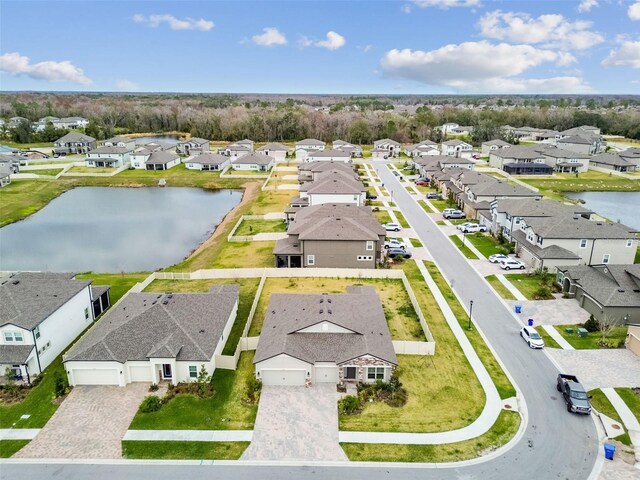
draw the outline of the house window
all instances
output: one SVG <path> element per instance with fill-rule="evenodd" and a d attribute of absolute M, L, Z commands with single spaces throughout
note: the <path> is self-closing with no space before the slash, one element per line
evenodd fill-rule
<path fill-rule="evenodd" d="M 5 342 L 12 342 L 14 341 L 13 332 L 4 332 L 4 338 Z"/>
<path fill-rule="evenodd" d="M 586 248 L 587 246 L 587 240 L 585 239 L 581 239 L 580 242 L 579 247 L 582 248 Z"/>
<path fill-rule="evenodd" d="M 367 372 L 367 377 L 369 380 L 373 380 L 384 379 L 384 367 L 368 367 Z"/>
<path fill-rule="evenodd" d="M 626 242 L 626 247 L 632 247 L 633 243 L 633 239 L 628 239 Z"/>
<path fill-rule="evenodd" d="M 369 251 L 375 250 L 374 249 L 374 241 L 367 241 L 366 244 L 366 250 Z"/>
<path fill-rule="evenodd" d="M 610 259 L 610 254 L 604 254 L 603 256 L 602 263 L 604 264 L 608 264 Z"/>
<path fill-rule="evenodd" d="M 89 319 L 89 308 L 87 308 L 89 307 L 85 308 L 84 312 L 85 320 Z"/>
<path fill-rule="evenodd" d="M 315 265 L 315 255 L 308 255 L 307 258 L 307 265 L 311 265 L 309 266 Z"/>
<path fill-rule="evenodd" d="M 34 329 L 34 335 L 36 339 L 40 338 L 40 333 L 39 326 Z"/>
<path fill-rule="evenodd" d="M 197 378 L 198 374 L 197 370 L 197 366 L 191 365 L 189 367 L 189 377 L 192 378 Z"/>

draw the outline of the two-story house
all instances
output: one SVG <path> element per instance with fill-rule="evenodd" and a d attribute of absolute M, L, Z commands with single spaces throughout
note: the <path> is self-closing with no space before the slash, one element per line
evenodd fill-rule
<path fill-rule="evenodd" d="M 489 163 L 491 167 L 500 169 L 512 175 L 524 174 L 527 175 L 549 175 L 553 173 L 553 167 L 547 164 L 543 155 L 533 147 L 517 145 L 490 151 L 489 158 Z"/>
<path fill-rule="evenodd" d="M 469 158 L 473 149 L 472 145 L 458 139 L 455 139 L 446 141 L 441 144 L 441 151 L 442 155 Z"/>
<path fill-rule="evenodd" d="M 307 199 L 310 206 L 319 205 L 327 203 L 350 203 L 359 206 L 365 205 L 366 199 L 367 189 L 361 181 L 354 179 L 352 173 L 338 170 L 330 170 L 320 174 L 312 181 L 301 184 L 299 191 L 301 199 Z"/>
<path fill-rule="evenodd" d="M 332 148 L 335 150 L 341 150 L 346 151 L 350 153 L 351 157 L 362 157 L 363 152 L 361 146 L 357 145 L 341 140 L 336 140 L 332 142 Z"/>
<path fill-rule="evenodd" d="M 319 151 L 324 150 L 326 145 L 324 141 L 308 138 L 295 143 L 295 156 L 297 160 L 305 161 L 307 158 L 310 152 Z"/>
<path fill-rule="evenodd" d="M 546 164 L 550 165 L 554 170 L 555 172 L 564 173 L 582 173 L 588 171 L 589 165 L 589 155 L 549 145 L 542 146 L 533 148 L 542 155 Z"/>
<path fill-rule="evenodd" d="M 54 142 L 54 152 L 57 154 L 83 154 L 95 149 L 96 147 L 96 139 L 87 135 L 76 132 L 70 132 Z"/>
<path fill-rule="evenodd" d="M 503 148 L 507 148 L 513 145 L 500 139 L 495 139 L 481 143 L 481 151 L 482 155 L 489 155 L 492 151 L 497 150 Z"/>
<path fill-rule="evenodd" d="M 209 140 L 204 139 L 196 137 L 192 137 L 188 140 L 179 142 L 176 145 L 176 150 L 179 154 L 190 155 L 205 153 L 210 151 L 210 145 Z"/>
<path fill-rule="evenodd" d="M 359 180 L 359 176 L 355 171 L 351 163 L 328 161 L 315 161 L 313 162 L 303 163 L 298 166 L 298 181 L 301 183 L 316 180 L 319 176 L 319 175 L 325 172 L 338 170 L 349 174 L 352 179 Z"/>
<path fill-rule="evenodd" d="M 256 150 L 256 153 L 273 157 L 277 161 L 285 161 L 290 149 L 286 145 L 276 142 L 272 142 L 264 145 Z"/>
<path fill-rule="evenodd" d="M 131 138 L 119 136 L 117 137 L 113 137 L 102 141 L 100 146 L 113 147 L 118 147 L 127 148 L 133 151 L 136 147 L 136 143 L 134 138 Z"/>
<path fill-rule="evenodd" d="M 337 149 L 327 149 L 319 151 L 309 151 L 306 161 L 312 162 L 319 161 L 324 161 L 341 162 L 346 163 L 351 162 L 351 152 L 347 150 Z"/>
<path fill-rule="evenodd" d="M 85 161 L 85 165 L 88 167 L 102 167 L 119 168 L 124 166 L 130 164 L 131 160 L 132 149 L 128 147 L 107 146 L 103 146 L 88 152 Z"/>
<path fill-rule="evenodd" d="M 394 140 L 387 138 L 374 141 L 374 147 L 372 151 L 380 152 L 381 151 L 386 151 L 387 158 L 397 157 L 401 154 L 401 144 Z M 378 154 L 378 158 L 380 157 Z"/>
<path fill-rule="evenodd" d="M 405 154 L 413 158 L 418 157 L 433 155 L 440 155 L 440 152 L 438 148 L 436 143 L 429 140 L 425 140 L 421 142 L 413 145 L 405 146 L 404 150 Z"/>

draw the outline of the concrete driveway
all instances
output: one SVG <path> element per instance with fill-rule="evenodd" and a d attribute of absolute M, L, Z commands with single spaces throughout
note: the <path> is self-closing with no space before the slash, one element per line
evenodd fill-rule
<path fill-rule="evenodd" d="M 335 384 L 316 384 L 308 388 L 303 386 L 263 386 L 252 441 L 249 447 L 242 456 L 242 460 L 277 460 L 328 461 L 346 461 L 347 457 L 338 442 L 337 392 Z"/>
<path fill-rule="evenodd" d="M 143 398 L 148 395 L 149 383 L 133 383 L 126 387 L 108 386 L 78 386 L 73 389 L 50 420 L 35 438 L 14 456 L 21 458 L 83 458 L 87 459 L 100 458 L 114 459 L 121 458 L 121 442 Z"/>
<path fill-rule="evenodd" d="M 562 298 L 558 295 L 555 299 L 551 300 L 525 301 L 506 301 L 511 305 L 520 304 L 522 307 L 522 313 L 518 316 L 525 321 L 529 318 L 533 318 L 536 325 L 550 325 L 581 324 L 588 320 L 590 314 L 579 306 L 578 302 L 574 299 L 568 299 Z"/>

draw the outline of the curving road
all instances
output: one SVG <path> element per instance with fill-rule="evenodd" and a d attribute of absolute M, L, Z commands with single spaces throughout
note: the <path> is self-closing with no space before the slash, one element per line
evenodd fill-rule
<path fill-rule="evenodd" d="M 528 420 L 524 434 L 518 443 L 501 456 L 485 462 L 468 465 L 440 465 L 430 469 L 387 466 L 301 466 L 203 465 L 156 465 L 0 464 L 0 477 L 14 480 L 27 479 L 77 479 L 90 477 L 94 480 L 147 478 L 162 479 L 188 478 L 192 480 L 211 478 L 214 474 L 219 478 L 240 480 L 298 478 L 332 479 L 336 478 L 373 480 L 390 478 L 417 479 L 434 479 L 531 480 L 562 479 L 581 480 L 589 478 L 596 460 L 599 446 L 595 425 L 591 418 L 569 414 L 555 389 L 556 368 L 544 352 L 529 349 L 518 336 L 519 325 L 507 308 L 419 205 L 414 201 L 397 179 L 387 168 L 381 167 L 378 172 L 382 180 L 394 193 L 394 200 L 423 242 L 430 250 L 441 270 L 462 300 L 467 304 L 473 299 L 473 317 L 512 376 L 526 401 Z"/>

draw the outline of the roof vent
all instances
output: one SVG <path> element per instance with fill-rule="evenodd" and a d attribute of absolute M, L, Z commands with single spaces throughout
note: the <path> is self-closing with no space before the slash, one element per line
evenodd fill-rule
<path fill-rule="evenodd" d="M 333 303 L 332 302 L 331 298 L 327 298 L 327 302 L 329 303 Z"/>
<path fill-rule="evenodd" d="M 330 314 L 332 314 L 332 310 L 330 309 L 327 310 L 328 314 L 332 315 Z"/>
<path fill-rule="evenodd" d="M 204 331 L 206 330 L 203 329 L 199 330 L 199 334 L 200 332 L 202 334 L 206 332 Z"/>
<path fill-rule="evenodd" d="M 321 308 L 319 311 L 320 314 L 323 314 L 324 312 L 323 308 L 322 310 Z"/>
<path fill-rule="evenodd" d="M 598 222 L 596 223 L 598 226 L 602 226 L 604 224 L 602 222 Z"/>
<path fill-rule="evenodd" d="M 14 285 L 18 285 L 20 282 L 19 280 L 15 280 L 11 283 Z"/>
<path fill-rule="evenodd" d="M 620 293 L 624 293 L 626 291 L 622 288 L 620 288 L 616 290 Z"/>
<path fill-rule="evenodd" d="M 324 301 L 324 300 L 322 297 L 319 301 L 319 303 L 323 303 Z"/>
<path fill-rule="evenodd" d="M 173 298 L 173 294 L 170 292 L 169 294 L 168 292 L 168 297 L 169 299 Z"/>
<path fill-rule="evenodd" d="M 164 299 L 162 302 L 163 305 L 167 305 L 169 302 L 169 300 L 168 299 Z"/>

